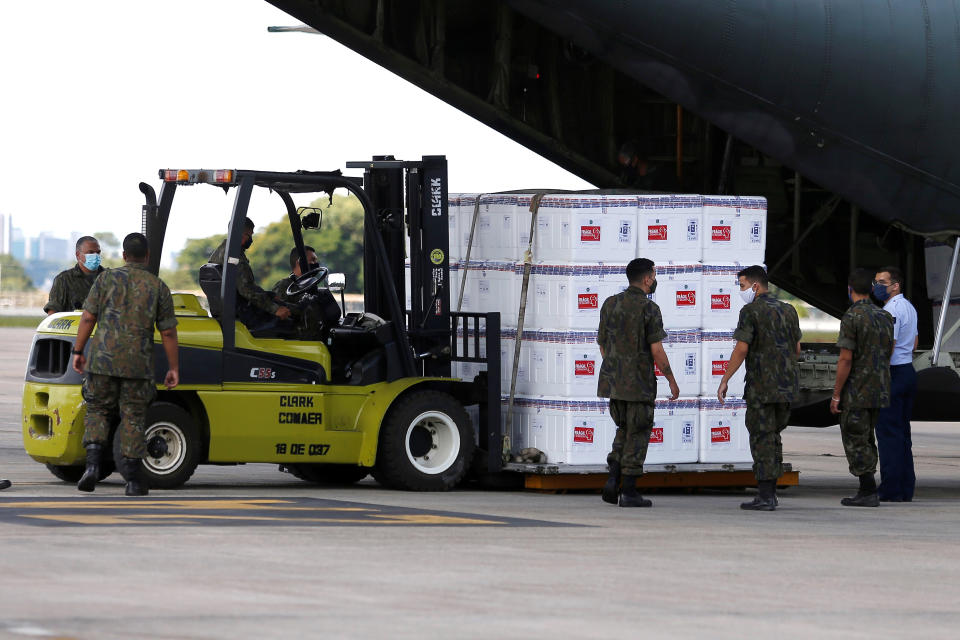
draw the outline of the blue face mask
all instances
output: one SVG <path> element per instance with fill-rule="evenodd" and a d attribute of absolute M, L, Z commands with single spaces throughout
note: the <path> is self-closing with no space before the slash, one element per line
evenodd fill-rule
<path fill-rule="evenodd" d="M 84 254 L 84 264 L 85 268 L 91 271 L 96 271 L 99 267 L 101 263 L 101 255 L 97 253 L 90 253 L 88 254 Z"/>
<path fill-rule="evenodd" d="M 886 286 L 878 283 L 873 285 L 873 294 L 876 299 L 882 302 L 884 302 L 889 299 L 890 295 L 887 290 Z"/>

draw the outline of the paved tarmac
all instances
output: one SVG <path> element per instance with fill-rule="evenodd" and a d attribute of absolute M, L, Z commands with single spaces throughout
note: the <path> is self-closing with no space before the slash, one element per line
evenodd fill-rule
<path fill-rule="evenodd" d="M 382 490 L 370 479 L 347 489 L 323 489 L 298 481 L 269 465 L 202 467 L 182 490 L 152 492 L 147 499 L 127 499 L 115 474 L 88 497 L 56 479 L 23 453 L 19 425 L 21 381 L 32 330 L 1 329 L 0 338 L 0 474 L 16 484 L 0 494 L 0 638 L 163 639 L 366 637 L 415 638 L 732 638 L 755 637 L 804 638 L 957 638 L 960 618 L 960 424 L 914 424 L 918 485 L 916 502 L 863 510 L 840 507 L 839 498 L 852 493 L 857 482 L 848 474 L 837 429 L 787 429 L 784 457 L 801 471 L 801 485 L 781 493 L 781 508 L 773 513 L 741 512 L 737 505 L 749 493 L 723 492 L 653 494 L 654 508 L 626 510 L 604 504 L 596 494 L 458 491 L 442 494 L 419 494 Z"/>

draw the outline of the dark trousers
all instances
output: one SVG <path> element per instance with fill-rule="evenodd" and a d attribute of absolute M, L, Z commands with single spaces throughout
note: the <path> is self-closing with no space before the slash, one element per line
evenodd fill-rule
<path fill-rule="evenodd" d="M 917 376 L 912 364 L 891 366 L 891 401 L 890 406 L 879 411 L 876 427 L 876 434 L 879 457 L 881 480 L 878 489 L 879 499 L 895 501 L 912 501 L 916 481 L 913 462 L 911 431 L 910 423 L 917 389 Z"/>
<path fill-rule="evenodd" d="M 611 450 L 607 457 L 608 464 L 620 462 L 622 475 L 641 476 L 654 420 L 654 403 L 611 399 L 610 404 L 611 417 L 617 427 Z"/>
<path fill-rule="evenodd" d="M 777 480 L 783 474 L 781 432 L 787 427 L 790 414 L 790 403 L 765 403 L 748 401 L 745 418 L 745 424 L 750 436 L 750 447 L 753 460 L 753 470 L 758 481 Z"/>

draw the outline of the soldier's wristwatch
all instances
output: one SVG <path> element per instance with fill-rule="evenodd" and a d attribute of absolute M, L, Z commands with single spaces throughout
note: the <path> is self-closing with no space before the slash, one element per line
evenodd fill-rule
<path fill-rule="evenodd" d="M 83 355 L 83 350 L 72 350 L 72 354 L 77 355 Z"/>

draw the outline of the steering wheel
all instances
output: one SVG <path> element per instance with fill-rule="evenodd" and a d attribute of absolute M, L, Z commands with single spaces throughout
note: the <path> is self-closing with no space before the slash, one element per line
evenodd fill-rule
<path fill-rule="evenodd" d="M 319 265 L 303 273 L 294 280 L 286 289 L 286 295 L 291 296 L 296 296 L 308 290 L 326 278 L 329 272 L 327 267 Z"/>

